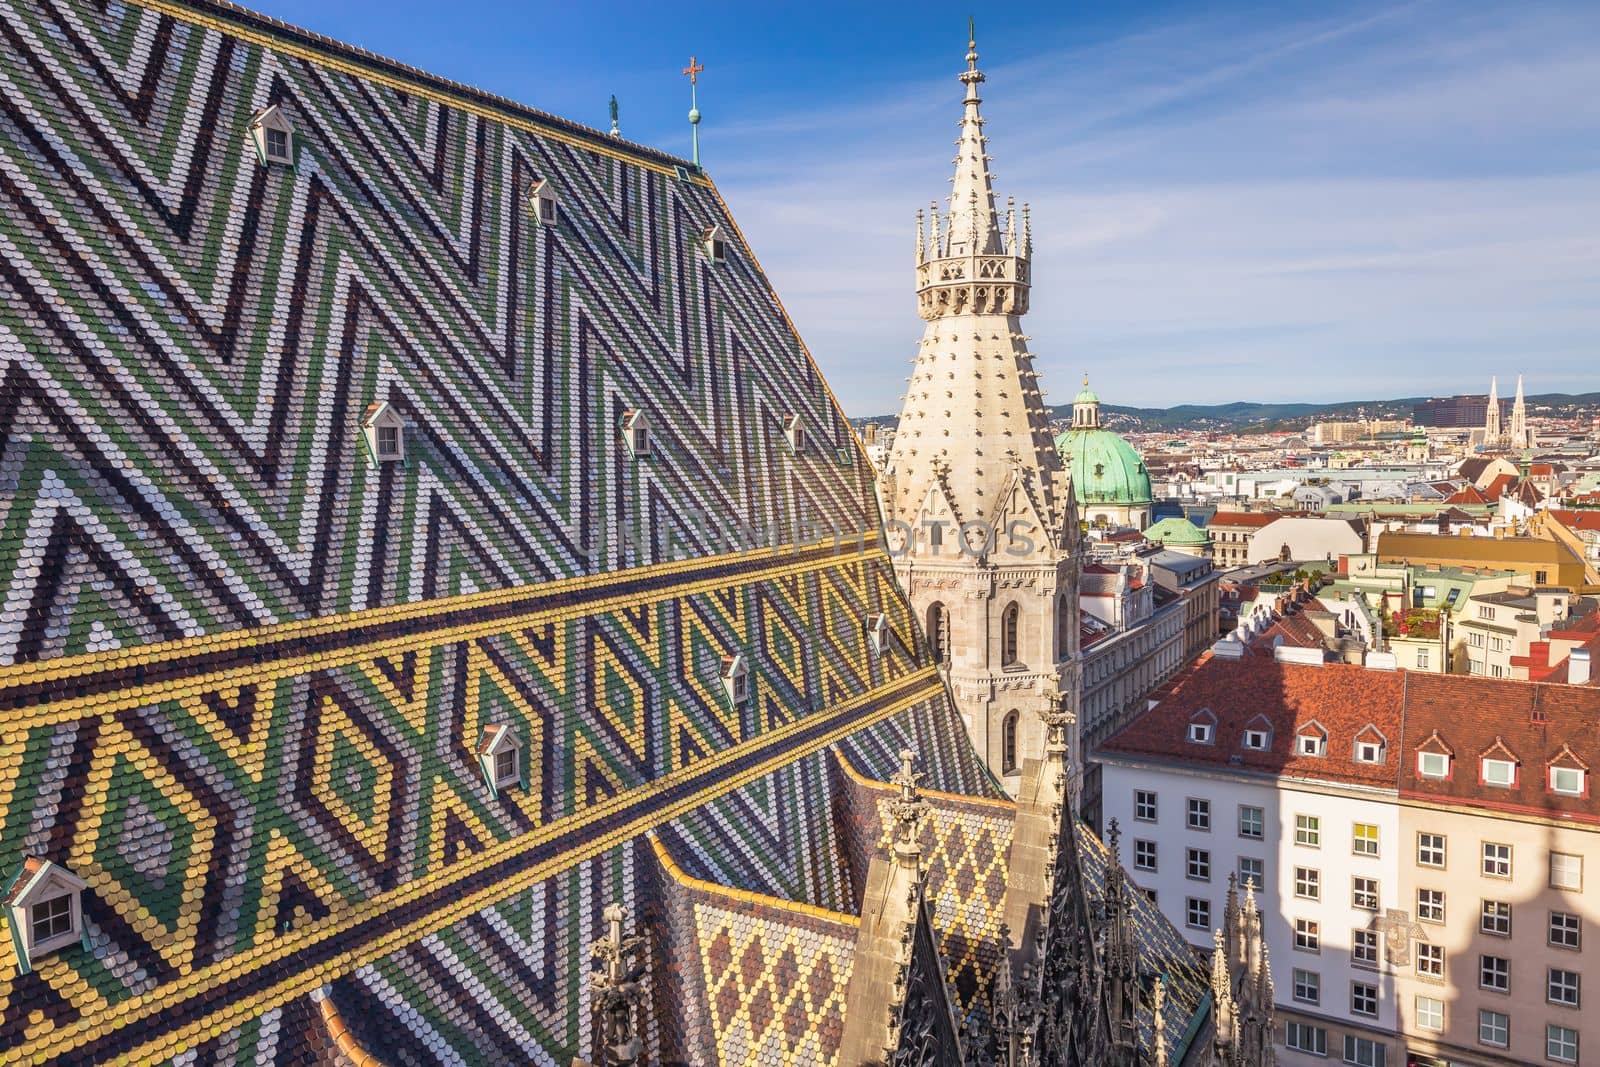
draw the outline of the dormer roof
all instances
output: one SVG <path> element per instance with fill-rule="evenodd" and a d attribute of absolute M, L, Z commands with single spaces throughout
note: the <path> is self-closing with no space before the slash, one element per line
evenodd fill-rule
<path fill-rule="evenodd" d="M 58 864 L 39 856 L 29 856 L 24 859 L 22 866 L 7 893 L 4 902 L 6 907 L 26 907 L 54 888 L 69 892 L 83 892 L 89 884 Z"/>

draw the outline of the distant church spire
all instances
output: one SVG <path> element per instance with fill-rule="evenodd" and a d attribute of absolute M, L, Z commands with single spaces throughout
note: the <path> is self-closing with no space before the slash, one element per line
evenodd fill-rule
<path fill-rule="evenodd" d="M 1523 382 L 1523 376 L 1518 374 L 1516 390 L 1509 431 L 1511 448 L 1524 449 L 1532 447 L 1531 435 L 1527 427 Z"/>
<path fill-rule="evenodd" d="M 1500 412 L 1497 390 L 1497 379 L 1492 376 L 1486 411 L 1485 434 L 1484 447 L 1492 449 L 1500 445 L 1502 436 Z"/>

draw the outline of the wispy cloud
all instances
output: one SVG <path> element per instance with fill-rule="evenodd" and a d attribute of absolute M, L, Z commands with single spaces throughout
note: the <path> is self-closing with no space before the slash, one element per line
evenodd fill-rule
<path fill-rule="evenodd" d="M 1008 60 L 988 54 L 985 109 L 1000 191 L 1032 201 L 1038 250 L 1029 327 L 1046 383 L 1064 392 L 1085 366 L 1112 402 L 1163 403 L 1420 393 L 1473 388 L 1492 373 L 1526 372 L 1534 390 L 1600 388 L 1594 367 L 1600 348 L 1600 122 L 1600 15 L 1590 8 L 1485 7 L 1422 3 L 1380 11 L 1265 25 L 1236 13 L 1133 27 L 1113 38 Z M 718 133 L 739 159 L 719 158 L 715 175 L 847 409 L 859 415 L 894 410 L 920 328 L 911 291 L 912 213 L 945 190 L 959 87 L 948 76 L 918 80 L 836 107 L 809 107 Z"/>

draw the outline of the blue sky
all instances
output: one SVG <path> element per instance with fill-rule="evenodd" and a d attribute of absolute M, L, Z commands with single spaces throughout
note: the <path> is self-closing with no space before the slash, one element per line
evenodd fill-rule
<path fill-rule="evenodd" d="M 1485 4 L 1439 0 L 1397 5 L 1008 5 L 977 24 L 997 193 L 1032 202 L 1036 237 L 1034 304 L 1026 324 L 1051 401 L 1065 401 L 1086 369 L 1107 402 L 1148 405 L 1359 398 L 1484 390 L 1489 375 L 1527 374 L 1530 392 L 1600 390 L 1600 5 Z M 692 52 L 701 58 L 704 160 L 849 414 L 893 412 L 921 329 L 911 292 L 914 212 L 947 191 L 968 5 L 560 4 L 257 1 L 272 15 L 571 118 L 602 127 L 614 92 L 630 139 L 688 154 L 687 87 L 679 72 Z"/>

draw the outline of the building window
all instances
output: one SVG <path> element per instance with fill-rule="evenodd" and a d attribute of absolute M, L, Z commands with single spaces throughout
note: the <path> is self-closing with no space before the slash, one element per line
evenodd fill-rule
<path fill-rule="evenodd" d="M 1357 855 L 1371 856 L 1375 857 L 1379 855 L 1379 826 L 1372 824 L 1355 823 L 1353 827 L 1352 836 L 1352 852 Z"/>
<path fill-rule="evenodd" d="M 1370 877 L 1357 876 L 1352 878 L 1352 907 L 1362 910 L 1377 911 L 1379 906 L 1379 893 L 1378 880 Z"/>
<path fill-rule="evenodd" d="M 1578 1007 L 1580 1003 L 1580 975 L 1574 971 L 1550 967 L 1548 971 L 1547 990 L 1547 1000 L 1551 1003 L 1565 1006 Z"/>
<path fill-rule="evenodd" d="M 1444 1031 L 1444 1005 L 1442 1000 L 1418 994 L 1415 998 L 1415 1024 L 1419 1029 L 1436 1032 Z"/>
<path fill-rule="evenodd" d="M 1479 1041 L 1483 1044 L 1504 1049 L 1509 1043 L 1509 1018 L 1506 1014 L 1486 1009 L 1479 1009 Z"/>
<path fill-rule="evenodd" d="M 1136 790 L 1134 816 L 1137 821 L 1152 822 L 1157 822 L 1157 793 L 1150 791 Z"/>
<path fill-rule="evenodd" d="M 1320 818 L 1316 816 L 1304 815 L 1295 815 L 1295 845 L 1316 848 L 1320 848 Z"/>
<path fill-rule="evenodd" d="M 1270 745 L 1270 733 L 1264 730 L 1256 729 L 1246 729 L 1243 736 L 1243 748 L 1253 750 L 1267 750 Z"/>
<path fill-rule="evenodd" d="M 1018 755 L 1017 734 L 1019 714 L 1015 709 L 1005 715 L 1002 726 L 1002 774 L 1015 774 L 1019 766 L 1017 760 Z"/>
<path fill-rule="evenodd" d="M 1379 933 L 1373 930 L 1360 929 L 1352 931 L 1352 963 L 1359 966 L 1374 967 L 1378 966 L 1379 946 Z"/>
<path fill-rule="evenodd" d="M 1445 951 L 1442 945 L 1419 943 L 1416 947 L 1416 971 L 1419 976 L 1442 979 L 1444 975 Z"/>
<path fill-rule="evenodd" d="M 1211 867 L 1210 851 L 1202 849 L 1191 848 L 1187 850 L 1187 877 L 1192 880 L 1210 881 Z"/>
<path fill-rule="evenodd" d="M 1419 921 L 1442 924 L 1445 920 L 1445 894 L 1443 890 L 1425 889 L 1418 889 L 1417 894 L 1417 912 Z"/>
<path fill-rule="evenodd" d="M 518 778 L 517 759 L 517 750 L 513 747 L 507 747 L 499 751 L 495 756 L 495 774 L 496 784 L 503 787 L 517 782 Z"/>
<path fill-rule="evenodd" d="M 72 899 L 69 893 L 39 901 L 29 909 L 30 935 L 32 942 L 36 946 L 74 933 Z"/>
<path fill-rule="evenodd" d="M 1320 924 L 1315 920 L 1295 919 L 1294 948 L 1299 951 L 1320 952 Z"/>
<path fill-rule="evenodd" d="M 1157 847 L 1155 841 L 1143 840 L 1135 840 L 1134 845 L 1134 865 L 1137 870 L 1153 872 L 1158 871 L 1157 858 Z"/>
<path fill-rule="evenodd" d="M 398 458 L 400 451 L 400 432 L 399 427 L 392 425 L 377 426 L 378 440 L 378 455 L 381 460 L 386 460 Z"/>
<path fill-rule="evenodd" d="M 1548 1059 L 1565 1063 L 1577 1063 L 1579 1035 L 1576 1029 L 1553 1024 L 1546 1024 L 1546 1054 Z"/>
<path fill-rule="evenodd" d="M 1512 847 L 1508 844 L 1490 843 L 1486 842 L 1483 847 L 1482 874 L 1488 877 L 1507 878 L 1511 877 Z"/>
<path fill-rule="evenodd" d="M 949 667 L 949 658 L 946 611 L 941 602 L 934 602 L 928 609 L 926 632 L 931 654 L 936 665 L 943 667 Z"/>
<path fill-rule="evenodd" d="M 1309 757 L 1321 757 L 1325 755 L 1326 745 L 1326 736 L 1318 733 L 1303 733 L 1296 736 L 1296 751 L 1299 755 Z"/>
<path fill-rule="evenodd" d="M 1012 666 L 1018 663 L 1018 632 L 1020 611 L 1018 606 L 1013 603 L 1005 609 L 1002 618 L 1002 647 L 1001 654 L 1002 666 Z"/>
<path fill-rule="evenodd" d="M 1191 721 L 1188 725 L 1187 741 L 1197 744 L 1211 744 L 1214 736 L 1214 724 L 1209 721 Z"/>
<path fill-rule="evenodd" d="M 1449 776 L 1450 757 L 1446 753 L 1428 752 L 1419 752 L 1418 757 L 1418 771 L 1419 775 L 1426 778 L 1443 779 Z"/>
<path fill-rule="evenodd" d="M 1481 777 L 1484 784 L 1500 787 L 1509 788 L 1515 784 L 1516 770 L 1516 762 L 1508 760 L 1484 758 L 1481 762 Z"/>
<path fill-rule="evenodd" d="M 866 616 L 864 623 L 864 629 L 871 652 L 875 655 L 881 656 L 888 647 L 891 630 L 887 614 L 882 613 L 874 613 Z"/>
<path fill-rule="evenodd" d="M 1264 818 L 1263 809 L 1258 806 L 1240 805 L 1239 810 L 1239 836 L 1260 841 L 1264 834 Z"/>
<path fill-rule="evenodd" d="M 1190 897 L 1186 901 L 1186 923 L 1191 928 L 1205 930 L 1210 930 L 1210 900 Z"/>
<path fill-rule="evenodd" d="M 1353 982 L 1351 986 L 1350 1009 L 1352 1014 L 1375 1017 L 1378 1013 L 1378 987 L 1369 983 Z"/>
<path fill-rule="evenodd" d="M 1422 832 L 1418 834 L 1418 848 L 1417 861 L 1420 866 L 1443 868 L 1446 864 L 1446 835 Z"/>
<path fill-rule="evenodd" d="M 294 165 L 293 130 L 279 106 L 273 105 L 259 111 L 253 116 L 249 132 L 258 154 L 258 161 L 263 164 Z"/>
<path fill-rule="evenodd" d="M 1187 827 L 1192 830 L 1207 831 L 1211 830 L 1211 806 L 1209 800 L 1196 798 L 1188 798 L 1187 805 Z"/>
<path fill-rule="evenodd" d="M 1300 969 L 1293 969 L 1293 999 L 1299 1002 L 1314 1005 L 1320 1005 L 1320 977 L 1318 973 Z"/>
<path fill-rule="evenodd" d="M 1577 914 L 1555 911 L 1551 911 L 1549 917 L 1548 944 L 1554 947 L 1573 949 L 1581 949 L 1581 920 Z"/>
<path fill-rule="evenodd" d="M 1509 992 L 1509 959 L 1487 955 L 1480 955 L 1480 988 L 1500 992 Z"/>
<path fill-rule="evenodd" d="M 1482 900 L 1480 919 L 1480 931 L 1486 934 L 1507 937 L 1511 936 L 1512 905 L 1508 902 L 1488 900 Z"/>
<path fill-rule="evenodd" d="M 1384 760 L 1384 746 L 1381 742 L 1373 741 L 1359 741 L 1355 743 L 1354 754 L 1355 761 L 1367 764 L 1382 764 Z"/>
<path fill-rule="evenodd" d="M 1480 605 L 1477 610 L 1477 614 L 1479 619 L 1492 621 L 1495 614 L 1494 608 L 1488 606 Z"/>
<path fill-rule="evenodd" d="M 1285 1044 L 1289 1049 L 1319 1056 L 1327 1056 L 1327 1032 L 1325 1028 L 1297 1022 L 1291 1021 L 1285 1023 Z"/>
<path fill-rule="evenodd" d="M 1585 793 L 1585 773 L 1582 769 L 1574 767 L 1550 767 L 1549 789 L 1553 792 L 1561 795 L 1580 796 Z"/>
<path fill-rule="evenodd" d="M 361 427 L 370 452 L 370 459 L 373 465 L 404 461 L 404 446 L 403 421 L 395 410 L 386 402 L 377 402 L 368 406 L 362 418 Z"/>
<path fill-rule="evenodd" d="M 1552 852 L 1550 856 L 1549 873 L 1549 883 L 1551 888 L 1574 891 L 1581 891 L 1583 882 L 1582 871 L 1583 862 L 1581 856 L 1577 855 Z"/>
<path fill-rule="evenodd" d="M 1260 858 L 1245 857 L 1241 856 L 1238 862 L 1238 874 L 1241 887 L 1246 887 L 1252 885 L 1259 890 L 1264 888 L 1264 864 Z"/>
<path fill-rule="evenodd" d="M 1315 900 L 1320 900 L 1320 870 L 1303 867 L 1296 867 L 1294 871 L 1294 895 L 1300 899 Z"/>
<path fill-rule="evenodd" d="M 1416 668 L 1420 670 L 1427 670 L 1429 667 L 1429 649 L 1422 647 L 1416 648 Z"/>
<path fill-rule="evenodd" d="M 1360 1067 L 1386 1067 L 1386 1047 L 1374 1040 L 1347 1034 L 1344 1038 L 1344 1063 Z"/>

